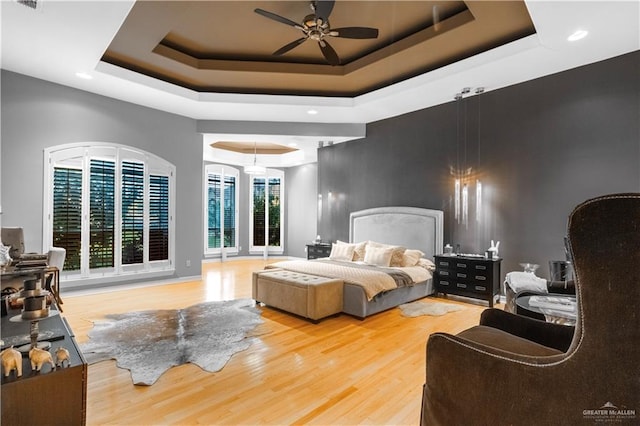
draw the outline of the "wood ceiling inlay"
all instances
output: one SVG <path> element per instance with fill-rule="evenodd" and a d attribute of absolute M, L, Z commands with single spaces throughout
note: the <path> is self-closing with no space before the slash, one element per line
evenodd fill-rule
<path fill-rule="evenodd" d="M 214 148 L 246 154 L 253 154 L 270 155 L 277 155 L 297 151 L 297 148 L 285 146 L 277 143 L 265 142 L 248 142 L 226 141 L 218 141 L 210 144 L 211 147 Z"/>
<path fill-rule="evenodd" d="M 332 28 L 358 26 L 379 28 L 379 36 L 375 39 L 350 39 L 329 37 L 329 42 L 341 58 L 340 65 L 331 66 L 326 63 L 315 41 L 308 40 L 278 58 L 272 52 L 303 35 L 299 30 L 256 14 L 253 9 L 261 8 L 299 23 L 311 11 L 308 1 L 141 1 L 136 3 L 103 57 L 104 61 L 198 91 L 207 92 L 331 96 L 356 96 L 444 66 L 536 32 L 523 1 L 367 1 L 337 0 L 329 20 Z M 440 20 L 434 25 L 434 5 Z"/>

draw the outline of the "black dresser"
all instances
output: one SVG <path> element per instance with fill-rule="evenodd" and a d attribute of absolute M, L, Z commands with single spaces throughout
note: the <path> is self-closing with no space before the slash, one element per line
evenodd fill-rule
<path fill-rule="evenodd" d="M 487 259 L 483 257 L 471 257 L 452 255 L 435 255 L 436 270 L 434 277 L 435 290 L 439 293 L 450 294 L 488 301 L 490 307 L 494 306 L 495 298 L 500 293 L 500 269 L 501 259 Z"/>
<path fill-rule="evenodd" d="M 318 243 L 314 244 L 306 244 L 307 250 L 307 259 L 312 260 L 310 259 L 315 259 L 320 258 L 329 257 L 331 252 L 332 246 L 330 243 Z"/>

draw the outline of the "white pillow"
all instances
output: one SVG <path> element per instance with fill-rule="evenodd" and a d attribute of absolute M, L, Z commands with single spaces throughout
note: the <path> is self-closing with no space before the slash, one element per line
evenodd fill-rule
<path fill-rule="evenodd" d="M 329 257 L 331 260 L 342 261 L 352 261 L 354 253 L 355 248 L 355 244 L 339 244 L 333 243 L 331 252 Z"/>
<path fill-rule="evenodd" d="M 367 246 L 368 247 L 370 246 L 378 248 L 392 248 L 393 250 L 392 257 L 390 262 L 390 266 L 395 267 L 401 267 L 403 263 L 403 254 L 406 250 L 404 247 L 391 245 L 372 241 L 368 241 Z"/>
<path fill-rule="evenodd" d="M 394 250 L 393 248 L 374 247 L 367 245 L 365 253 L 364 261 L 366 264 L 384 267 L 389 267 Z"/>
<path fill-rule="evenodd" d="M 353 257 L 352 261 L 363 261 L 364 259 L 367 241 L 363 241 L 365 242 L 355 243 L 353 244 L 355 248 Z M 340 245 L 341 244 L 350 244 L 345 242 L 338 240 L 335 242 Z"/>
<path fill-rule="evenodd" d="M 405 267 L 415 266 L 424 254 L 422 251 L 418 250 L 411 249 L 407 249 L 403 254 L 403 259 L 402 266 Z"/>

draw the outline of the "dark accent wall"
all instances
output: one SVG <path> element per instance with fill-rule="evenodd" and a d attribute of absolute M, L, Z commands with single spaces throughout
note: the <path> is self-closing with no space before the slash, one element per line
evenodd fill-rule
<path fill-rule="evenodd" d="M 539 276 L 548 277 L 548 261 L 565 259 L 563 243 L 568 215 L 577 204 L 591 197 L 614 192 L 640 192 L 640 51 L 516 85 L 393 118 L 369 124 L 366 138 L 319 149 L 318 188 L 322 203 L 318 216 L 318 232 L 326 239 L 348 239 L 348 213 L 366 208 L 397 205 L 442 209 L 445 213 L 445 243 L 460 244 L 462 252 L 482 254 L 489 246 L 490 240 L 500 240 L 500 254 L 503 258 L 502 273 L 521 269 L 519 262 L 540 263 Z M 466 227 L 455 220 L 453 209 L 454 178 L 451 170 L 472 168 L 470 191 L 469 223 Z M 477 222 L 475 207 L 475 179 L 483 182 L 482 217 Z M 451 87 L 452 98 L 461 88 Z"/>

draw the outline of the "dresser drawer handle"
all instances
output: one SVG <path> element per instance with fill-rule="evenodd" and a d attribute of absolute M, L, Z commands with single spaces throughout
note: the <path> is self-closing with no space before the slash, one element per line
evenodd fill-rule
<path fill-rule="evenodd" d="M 455 285 L 459 288 L 467 288 L 467 285 L 466 284 L 458 283 Z"/>
<path fill-rule="evenodd" d="M 484 265 L 476 265 L 475 268 L 479 270 L 485 270 L 488 268 Z"/>
<path fill-rule="evenodd" d="M 475 289 L 479 291 L 486 291 L 487 288 L 484 286 L 475 286 Z"/>
<path fill-rule="evenodd" d="M 456 266 L 462 268 L 467 268 L 468 265 L 464 263 L 457 263 Z"/>
<path fill-rule="evenodd" d="M 449 266 L 449 262 L 444 261 L 440 261 L 439 264 L 441 266 Z"/>
<path fill-rule="evenodd" d="M 440 281 L 439 284 L 445 286 L 449 286 L 449 282 L 447 281 Z"/>
<path fill-rule="evenodd" d="M 449 272 L 447 271 L 439 271 L 439 274 L 443 276 L 448 276 L 449 274 Z"/>
<path fill-rule="evenodd" d="M 488 278 L 487 277 L 479 275 L 476 275 L 475 278 L 477 280 L 484 281 Z"/>
<path fill-rule="evenodd" d="M 459 278 L 465 278 L 468 276 L 466 275 L 468 274 L 458 273 L 455 275 Z"/>

